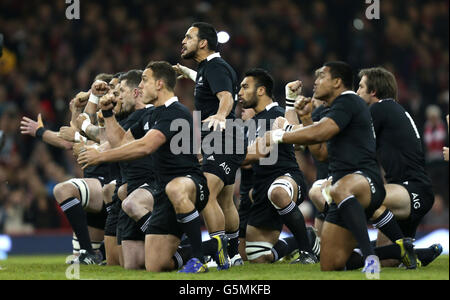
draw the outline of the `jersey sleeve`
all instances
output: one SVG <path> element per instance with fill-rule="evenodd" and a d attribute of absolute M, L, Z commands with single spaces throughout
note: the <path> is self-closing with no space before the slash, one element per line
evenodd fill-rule
<path fill-rule="evenodd" d="M 351 102 L 352 102 L 350 98 L 343 98 L 339 99 L 336 99 L 334 104 L 332 106 L 328 112 L 324 117 L 327 117 L 331 119 L 337 124 L 340 129 L 341 130 L 342 130 L 351 122 L 353 115 L 353 107 Z"/>
<path fill-rule="evenodd" d="M 227 91 L 233 94 L 233 83 L 232 78 L 228 70 L 224 66 L 217 64 L 210 64 L 205 70 L 205 75 L 210 87 L 213 94 L 215 95 L 220 92 Z"/>

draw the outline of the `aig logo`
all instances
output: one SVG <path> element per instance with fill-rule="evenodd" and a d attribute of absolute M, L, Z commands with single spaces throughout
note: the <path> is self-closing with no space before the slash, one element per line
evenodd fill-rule
<path fill-rule="evenodd" d="M 374 19 L 380 19 L 380 0 L 365 0 L 365 3 L 369 5 L 366 10 L 365 14 L 367 19 L 371 20 Z"/>

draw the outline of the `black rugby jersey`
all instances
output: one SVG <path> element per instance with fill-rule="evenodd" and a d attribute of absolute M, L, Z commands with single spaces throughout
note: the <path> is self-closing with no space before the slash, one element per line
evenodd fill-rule
<path fill-rule="evenodd" d="M 294 145 L 290 144 L 278 144 L 278 156 L 274 165 L 262 165 L 258 162 L 253 164 L 254 180 L 256 182 L 264 181 L 275 176 L 281 176 L 285 173 L 287 173 L 291 170 L 300 170 L 296 160 L 294 152 Z M 257 127 L 256 137 L 264 137 L 265 132 L 271 130 L 271 126 L 277 117 L 284 117 L 285 113 L 285 109 L 281 107 L 275 102 L 266 107 L 265 109 L 254 116 L 253 118 Z"/>
<path fill-rule="evenodd" d="M 329 166 L 327 161 L 322 162 L 317 160 L 313 157 L 315 166 L 316 166 L 316 180 L 328 178 L 328 177 L 329 169 L 328 171 Z M 320 121 L 328 112 L 330 108 L 324 105 L 320 105 L 312 111 L 312 115 L 311 116 L 313 121 L 316 122 Z"/>
<path fill-rule="evenodd" d="M 123 178 L 123 182 L 128 182 L 136 180 L 142 180 L 142 178 L 146 178 L 150 179 L 155 178 L 153 170 L 153 162 L 152 157 L 153 156 L 149 155 L 132 161 L 120 162 L 121 173 Z M 125 131 L 131 128 L 136 124 L 140 124 L 144 116 L 151 113 L 154 109 L 154 106 L 149 106 L 145 108 L 138 110 L 129 115 L 129 117 L 119 123 Z M 135 131 L 136 135 L 133 134 L 134 139 L 138 139 L 144 136 L 146 132 L 140 132 L 138 135 Z"/>
<path fill-rule="evenodd" d="M 133 126 L 131 129 L 134 136 L 140 132 L 146 132 L 152 129 L 158 130 L 164 134 L 166 138 L 166 142 L 157 149 L 152 155 L 153 159 L 154 171 L 161 184 L 165 185 L 174 178 L 193 174 L 197 174 L 203 176 L 197 156 L 193 153 L 193 121 L 191 113 L 185 106 L 178 102 L 177 98 L 173 97 L 163 105 L 155 108 L 151 114 L 146 114 L 143 118 L 140 126 Z M 184 126 L 175 126 L 176 123 L 186 125 Z M 173 123 L 173 128 L 170 127 Z M 182 153 L 175 153 L 178 151 Z"/>
<path fill-rule="evenodd" d="M 369 109 L 365 101 L 355 93 L 350 91 L 343 93 L 334 100 L 326 117 L 332 119 L 340 127 L 340 132 L 327 142 L 329 167 L 330 175 L 333 176 L 333 183 L 348 174 L 358 171 L 364 172 L 380 185 L 384 184 L 383 183 L 376 157 L 376 147 L 375 134 Z"/>
<path fill-rule="evenodd" d="M 238 80 L 235 70 L 222 58 L 221 58 L 219 53 L 215 53 L 200 63 L 197 72 L 196 82 L 194 94 L 195 102 L 195 109 L 201 112 L 201 120 L 207 119 L 208 117 L 217 113 L 219 106 L 219 100 L 216 95 L 218 92 L 227 91 L 231 93 L 234 101 L 233 107 L 226 119 L 235 119 L 235 107 L 237 103 L 238 84 Z M 202 131 L 202 137 L 209 133 L 209 131 Z"/>
<path fill-rule="evenodd" d="M 385 99 L 371 105 L 370 110 L 376 135 L 377 153 L 380 162 L 385 171 L 385 178 L 388 183 L 400 183 L 411 180 L 420 181 L 426 184 L 432 184 L 425 170 L 425 159 L 420 135 L 413 120 L 407 111 L 393 99 Z"/>

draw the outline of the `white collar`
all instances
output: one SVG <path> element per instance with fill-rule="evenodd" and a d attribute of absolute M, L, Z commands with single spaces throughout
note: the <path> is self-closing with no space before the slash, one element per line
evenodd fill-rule
<path fill-rule="evenodd" d="M 168 107 L 175 102 L 179 101 L 178 100 L 178 97 L 175 96 L 171 98 L 165 102 L 165 106 Z"/>
<path fill-rule="evenodd" d="M 274 102 L 270 104 L 265 107 L 265 108 L 268 112 L 272 107 L 278 106 L 278 103 L 276 102 Z"/>
<path fill-rule="evenodd" d="M 212 59 L 217 57 L 221 57 L 220 53 L 218 52 L 212 54 L 207 57 L 207 61 L 213 60 Z"/>
<path fill-rule="evenodd" d="M 149 104 L 145 105 L 145 108 L 149 108 L 155 106 L 152 104 Z"/>
<path fill-rule="evenodd" d="M 339 95 L 341 95 L 352 94 L 357 95 L 357 93 L 353 91 L 349 90 L 348 90 L 346 91 L 345 91 Z"/>

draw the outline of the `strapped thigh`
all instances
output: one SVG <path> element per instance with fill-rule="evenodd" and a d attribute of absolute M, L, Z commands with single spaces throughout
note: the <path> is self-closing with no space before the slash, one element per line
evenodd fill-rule
<path fill-rule="evenodd" d="M 276 209 L 280 209 L 280 208 L 276 206 L 273 202 L 271 198 L 271 194 L 274 189 L 279 187 L 280 188 L 284 189 L 288 194 L 291 200 L 293 201 L 294 193 L 294 188 L 292 184 L 289 180 L 281 178 L 277 179 L 276 179 L 271 185 L 268 191 L 267 196 L 270 201 L 274 206 Z"/>
<path fill-rule="evenodd" d="M 268 255 L 272 253 L 271 249 L 273 248 L 273 244 L 266 242 L 248 242 L 247 240 L 245 250 L 249 261 L 250 260 L 255 260 L 260 257 L 266 255 Z"/>

